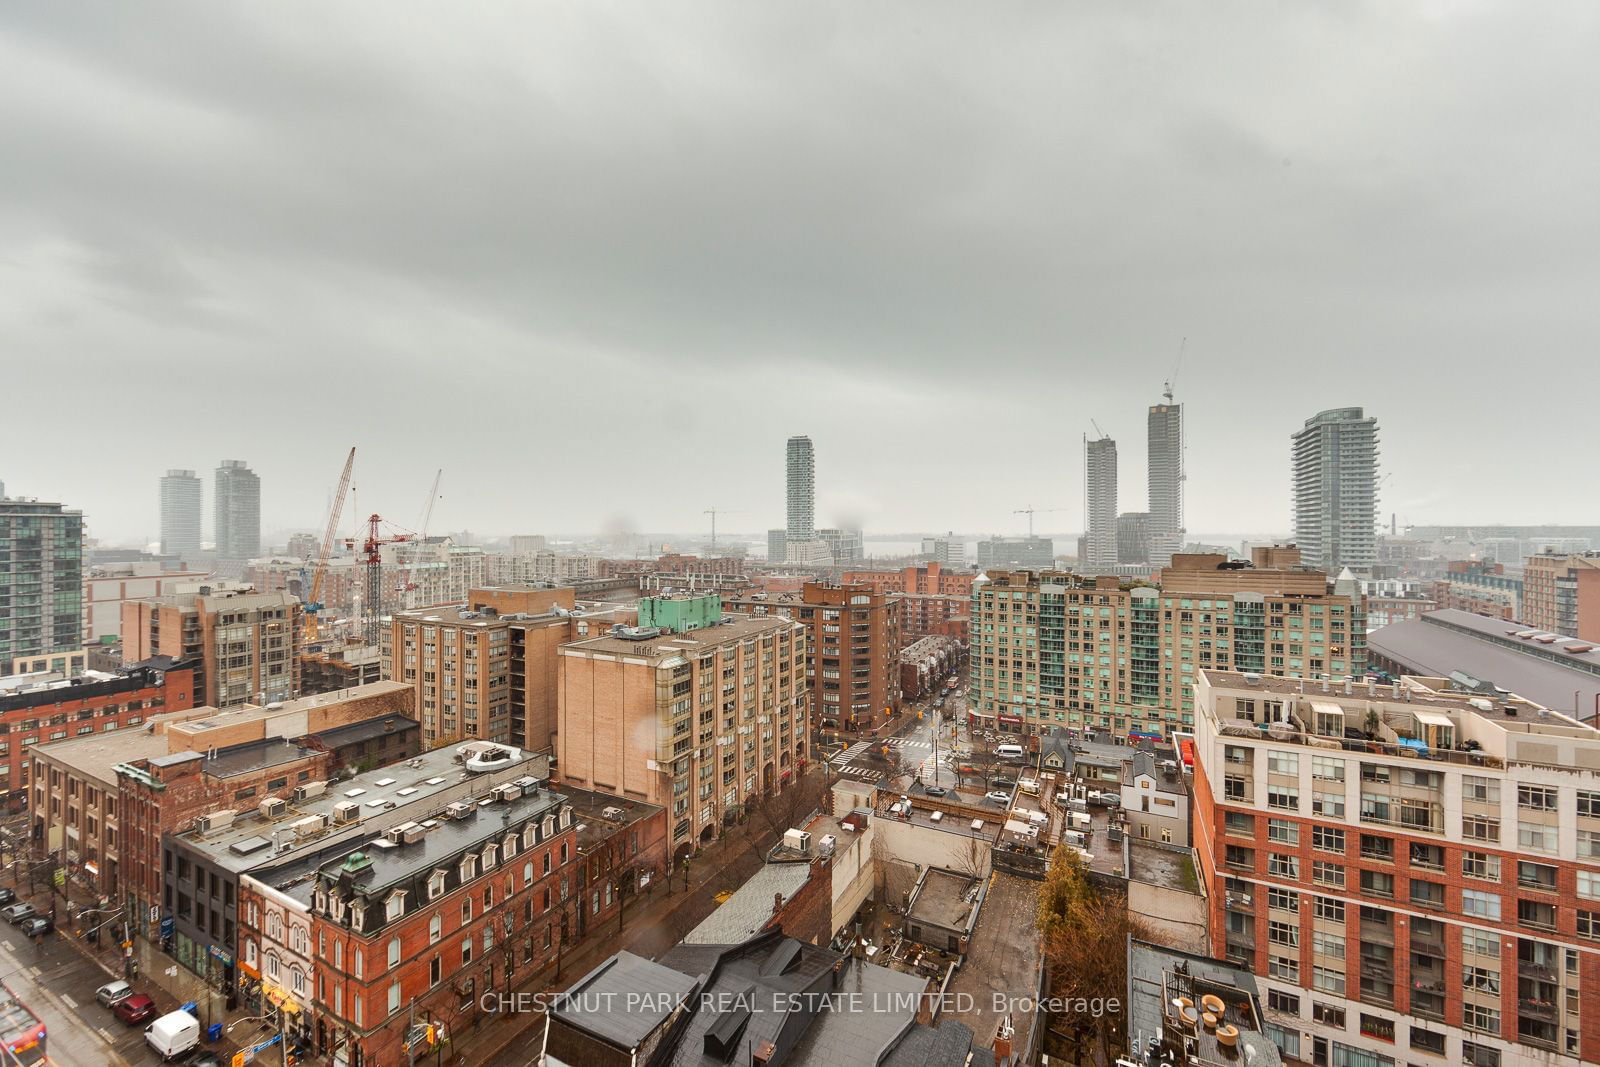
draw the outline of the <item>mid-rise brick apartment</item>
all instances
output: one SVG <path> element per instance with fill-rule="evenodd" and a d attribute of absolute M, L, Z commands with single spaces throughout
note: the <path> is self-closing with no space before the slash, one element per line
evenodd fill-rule
<path fill-rule="evenodd" d="M 967 709 L 973 725 L 1033 735 L 1056 727 L 1161 735 L 1188 728 L 1194 718 L 1191 686 L 1197 671 L 1208 668 L 1235 668 L 1293 677 L 1362 675 L 1366 660 L 1364 607 L 1357 581 L 1346 576 L 1331 582 L 1324 572 L 1301 568 L 1292 547 L 1257 548 L 1255 566 L 1231 562 L 1221 555 L 1179 554 L 1160 573 L 1160 586 L 1125 585 L 1117 577 L 1088 578 L 1065 572 L 999 571 L 973 587 Z"/>
<path fill-rule="evenodd" d="M 843 584 L 867 584 L 878 592 L 898 595 L 900 604 L 900 640 L 904 646 L 931 635 L 949 636 L 964 642 L 967 638 L 971 592 L 975 574 L 969 571 L 953 570 L 936 562 L 918 566 L 909 566 L 897 571 L 846 571 L 841 580 Z"/>
<path fill-rule="evenodd" d="M 1503 564 L 1477 561 L 1449 561 L 1445 577 L 1433 583 L 1432 593 L 1439 610 L 1456 609 L 1507 621 L 1520 618 L 1523 598 L 1523 580 L 1520 573 L 1509 573 Z"/>
<path fill-rule="evenodd" d="M 91 672 L 68 679 L 47 674 L 0 679 L 0 790 L 10 811 L 26 804 L 34 746 L 83 736 L 106 733 L 141 724 L 151 715 L 193 708 L 195 696 L 193 664 L 172 661 L 163 657 L 110 672 Z"/>
<path fill-rule="evenodd" d="M 810 582 L 804 586 L 797 618 L 809 630 L 810 652 L 808 663 L 812 719 L 820 728 L 853 731 L 877 728 L 899 713 L 901 701 L 899 661 L 900 640 L 898 603 L 893 595 L 875 592 L 869 586 Z"/>
<path fill-rule="evenodd" d="M 123 656 L 126 662 L 138 662 L 160 654 L 197 663 L 196 683 L 202 698 L 196 702 L 222 709 L 253 702 L 259 704 L 292 699 L 299 692 L 300 601 L 288 592 L 212 591 L 203 586 L 202 592 L 123 602 L 122 611 Z"/>
<path fill-rule="evenodd" d="M 147 914 L 161 899 L 160 857 L 162 836 L 188 826 L 203 814 L 252 804 L 369 760 L 385 762 L 410 757 L 418 751 L 417 725 L 410 715 L 409 691 L 391 682 L 292 702 L 273 708 L 147 710 L 148 720 L 117 730 L 32 748 L 31 816 L 38 858 L 57 852 L 72 883 L 123 908 L 140 933 L 156 935 Z"/>
<path fill-rule="evenodd" d="M 1212 952 L 1252 969 L 1265 988 L 1268 1031 L 1289 1057 L 1320 1064 L 1461 1063 L 1572 1065 L 1600 1061 L 1600 732 L 1519 698 L 1452 691 L 1448 679 L 1405 677 L 1392 686 L 1305 681 L 1204 669 L 1196 677 L 1195 843 L 1209 902 Z"/>
<path fill-rule="evenodd" d="M 1580 554 L 1540 554 L 1527 557 L 1523 570 L 1523 622 L 1562 636 L 1574 637 L 1587 641 L 1600 642 L 1600 551 Z"/>
<path fill-rule="evenodd" d="M 479 737 L 538 751 L 551 749 L 556 720 L 556 650 L 566 642 L 600 632 L 611 623 L 612 608 L 578 608 L 573 589 L 507 586 L 472 589 L 464 603 L 396 613 L 384 638 L 383 675 L 414 687 L 426 746 Z"/>
<path fill-rule="evenodd" d="M 712 620 L 709 625 L 670 633 L 657 627 L 619 627 L 613 632 L 571 642 L 560 649 L 557 757 L 561 782 L 667 807 L 673 856 L 711 840 L 719 827 L 735 819 L 749 801 L 785 788 L 802 768 L 808 752 L 806 705 L 806 630 L 800 623 L 782 618 L 723 617 L 716 596 L 683 615 Z M 641 613 L 657 619 L 668 613 L 653 605 L 641 607 Z"/>

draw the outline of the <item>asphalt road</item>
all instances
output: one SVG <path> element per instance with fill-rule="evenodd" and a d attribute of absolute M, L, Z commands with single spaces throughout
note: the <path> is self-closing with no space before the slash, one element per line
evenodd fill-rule
<path fill-rule="evenodd" d="M 158 1058 L 143 1040 L 144 1024 L 127 1026 L 94 999 L 94 990 L 114 978 L 52 932 L 38 944 L 31 943 L 17 928 L 0 921 L 0 976 L 46 1025 L 48 1060 L 58 1064 L 155 1064 Z"/>

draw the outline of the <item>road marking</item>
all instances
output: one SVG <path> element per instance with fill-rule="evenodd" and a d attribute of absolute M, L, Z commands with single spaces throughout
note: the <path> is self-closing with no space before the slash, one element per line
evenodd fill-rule
<path fill-rule="evenodd" d="M 96 1032 L 108 1045 L 116 1043 L 113 1037 L 104 1027 L 97 1027 Z"/>
<path fill-rule="evenodd" d="M 34 966 L 29 969 L 32 975 L 36 977 L 42 975 L 42 969 L 38 966 Z"/>
<path fill-rule="evenodd" d="M 61 999 L 69 1006 L 75 1009 L 79 1007 L 78 1003 L 68 994 L 64 993 L 61 995 Z"/>

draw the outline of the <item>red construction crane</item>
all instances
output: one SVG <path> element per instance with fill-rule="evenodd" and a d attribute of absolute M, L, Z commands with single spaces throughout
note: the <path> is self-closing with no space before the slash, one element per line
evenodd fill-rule
<path fill-rule="evenodd" d="M 381 547 L 386 544 L 413 541 L 411 533 L 400 533 L 386 537 L 382 535 L 380 525 L 383 521 L 378 514 L 372 514 L 367 521 L 367 536 L 359 546 L 360 558 L 364 566 L 363 631 L 364 642 L 369 645 L 379 644 L 383 605 L 381 574 L 382 566 Z M 348 538 L 345 545 L 354 550 L 357 546 L 354 538 Z"/>

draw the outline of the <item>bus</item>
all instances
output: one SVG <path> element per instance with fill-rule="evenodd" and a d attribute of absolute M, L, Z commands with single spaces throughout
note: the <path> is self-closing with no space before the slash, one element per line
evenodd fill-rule
<path fill-rule="evenodd" d="M 0 1039 L 7 1052 L 6 1063 L 25 1067 L 46 1061 L 46 1026 L 16 995 L 9 985 L 0 982 Z"/>

